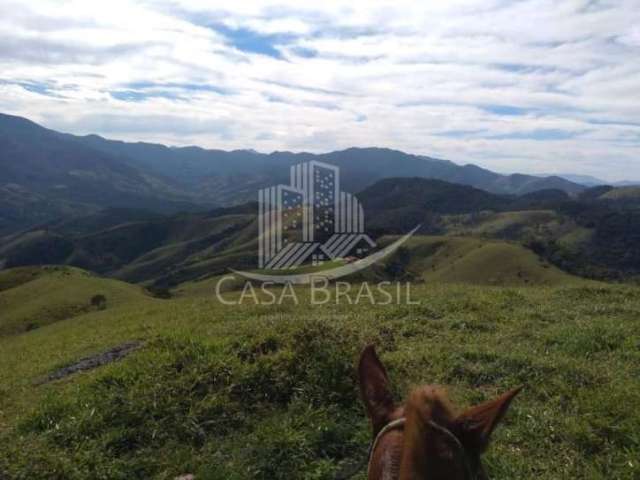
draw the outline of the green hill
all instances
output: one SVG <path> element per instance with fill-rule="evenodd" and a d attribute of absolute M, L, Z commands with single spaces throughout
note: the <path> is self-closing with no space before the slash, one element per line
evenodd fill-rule
<path fill-rule="evenodd" d="M 84 220 L 80 219 L 10 237 L 0 247 L 0 265 L 9 268 L 26 265 L 53 264 L 67 264 L 127 281 L 168 284 L 174 284 L 207 274 L 207 269 L 216 267 L 225 270 L 231 266 L 253 265 L 257 246 L 257 228 L 254 204 L 217 210 L 206 213 L 186 214 L 113 224 L 113 213 L 91 216 Z M 97 222 L 100 227 L 108 227 L 91 233 L 73 234 L 68 231 L 77 229 L 81 231 Z M 215 274 L 215 270 L 208 273 Z"/>
<path fill-rule="evenodd" d="M 110 280 L 111 294 L 102 280 L 74 270 L 68 275 L 49 271 L 26 283 L 24 271 L 3 272 L 14 277 L 15 286 L 2 292 L 28 288 L 54 306 L 72 291 L 106 292 L 108 308 L 85 312 L 21 333 L 0 338 L 0 477 L 39 479 L 135 478 L 168 479 L 190 472 L 203 479 L 331 479 L 366 456 L 370 429 L 358 397 L 354 371 L 358 353 L 365 343 L 375 343 L 389 369 L 396 397 L 403 397 L 411 385 L 427 382 L 448 385 L 454 401 L 462 406 L 477 402 L 517 385 L 527 385 L 498 431 L 487 456 L 488 474 L 494 478 L 529 480 L 541 478 L 635 478 L 638 474 L 640 410 L 639 332 L 640 296 L 635 287 L 596 285 L 515 288 L 468 286 L 428 282 L 412 284 L 411 304 L 353 305 L 345 301 L 310 306 L 308 289 L 295 288 L 300 302 L 268 306 L 220 304 L 212 295 L 160 301 L 137 294 L 138 290 Z M 134 341 L 143 345 L 124 359 L 52 382 L 40 384 L 51 373 L 91 355 Z M 472 265 L 474 246 L 447 240 L 434 256 Z M 435 240 L 418 239 L 408 248 L 431 249 Z M 239 294 L 229 293 L 226 300 L 237 299 Z M 50 282 L 41 289 L 39 279 Z M 8 311 L 16 312 L 19 300 Z"/>
<path fill-rule="evenodd" d="M 459 236 L 476 236 L 514 240 L 522 240 L 526 235 L 539 233 L 560 234 L 559 229 L 573 228 L 566 219 L 552 210 L 526 210 L 524 211 L 494 212 L 482 212 L 478 214 L 446 215 L 442 219 L 443 228 L 447 234 Z"/>
<path fill-rule="evenodd" d="M 443 214 L 454 214 L 478 212 L 485 210 L 496 210 L 501 211 L 507 209 L 512 201 L 510 197 L 492 194 L 469 186 L 459 185 L 437 180 L 418 178 L 393 178 L 380 181 L 360 193 L 358 197 L 367 213 L 367 230 L 377 233 L 381 232 L 398 233 L 406 232 L 419 224 L 423 224 L 423 230 L 428 230 L 434 215 Z"/>
<path fill-rule="evenodd" d="M 599 197 L 601 199 L 619 200 L 640 199 L 640 187 L 634 186 L 630 186 L 628 187 L 618 187 L 610 190 Z"/>
<path fill-rule="evenodd" d="M 25 267 L 0 272 L 0 336 L 14 335 L 33 330 L 61 321 L 100 309 L 111 309 L 127 304 L 147 301 L 148 296 L 139 287 L 115 280 L 102 278 L 76 268 L 55 266 Z M 93 300 L 97 296 L 103 296 L 105 301 Z"/>
<path fill-rule="evenodd" d="M 536 255 L 531 251 L 517 244 L 476 238 L 441 236 L 414 236 L 406 243 L 381 267 L 373 268 L 378 274 L 422 280 L 430 284 L 457 283 L 480 285 L 522 286 L 531 285 L 566 285 L 584 282 L 584 280 L 567 274 Z M 398 237 L 382 238 L 381 245 L 390 243 Z"/>

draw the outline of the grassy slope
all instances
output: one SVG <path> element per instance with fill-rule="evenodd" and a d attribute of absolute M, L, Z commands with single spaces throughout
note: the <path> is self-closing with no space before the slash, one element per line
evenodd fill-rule
<path fill-rule="evenodd" d="M 516 211 L 492 213 L 486 212 L 480 215 L 474 217 L 468 214 L 445 217 L 445 225 L 449 233 L 454 234 L 494 236 L 501 236 L 507 229 L 520 229 L 528 227 L 537 227 L 541 225 L 547 225 L 558 220 L 560 216 L 551 210 L 531 210 L 529 211 Z"/>
<path fill-rule="evenodd" d="M 603 199 L 616 200 L 634 198 L 640 198 L 640 187 L 631 186 L 629 187 L 621 187 L 615 188 L 606 193 L 599 198 Z"/>
<path fill-rule="evenodd" d="M 411 278 L 432 284 L 441 283 L 505 286 L 587 284 L 585 280 L 566 274 L 554 266 L 542 260 L 529 250 L 514 243 L 510 243 L 476 238 L 433 236 L 414 236 L 403 246 L 410 255 L 410 262 L 403 267 L 411 274 Z M 174 289 L 174 294 L 181 296 L 214 295 L 215 287 L 221 275 L 228 274 L 227 263 L 207 264 L 208 272 L 215 271 L 217 275 L 200 281 L 185 282 Z M 389 274 L 384 267 L 366 271 L 358 278 L 370 280 L 390 279 Z M 340 260 L 317 267 L 306 266 L 292 271 L 271 272 L 274 273 L 306 273 L 323 270 L 332 266 L 341 265 Z M 228 281 L 224 283 L 223 291 L 242 288 L 243 282 L 239 276 L 236 282 Z M 387 245 L 399 237 L 389 236 L 380 239 L 380 246 Z M 380 264 L 387 265 L 396 258 L 392 255 Z"/>
<path fill-rule="evenodd" d="M 451 215 L 444 217 L 444 227 L 448 235 L 467 236 L 477 236 L 485 238 L 499 238 L 522 241 L 534 237 L 549 239 L 556 239 L 575 234 L 586 230 L 567 217 L 550 210 L 528 210 L 530 211 L 490 212 L 484 212 L 478 215 Z"/>
<path fill-rule="evenodd" d="M 46 268 L 36 267 L 20 267 L 12 269 L 0 271 L 0 292 L 16 287 L 36 279 L 41 275 L 46 272 Z"/>
<path fill-rule="evenodd" d="M 91 303 L 91 297 L 100 294 L 105 296 L 108 309 L 128 303 L 144 301 L 145 296 L 141 288 L 119 281 L 97 277 L 82 270 L 70 267 L 24 267 L 0 272 L 0 336 L 17 334 L 29 329 L 35 329 L 97 309 Z"/>
<path fill-rule="evenodd" d="M 467 283 L 479 285 L 502 285 L 506 286 L 527 285 L 556 285 L 582 283 L 582 280 L 565 273 L 536 256 L 533 252 L 517 244 L 498 241 L 489 241 L 484 239 L 460 237 L 417 236 L 410 239 L 404 246 L 409 253 L 410 261 L 405 267 L 407 271 L 429 283 Z M 381 244 L 389 242 L 396 237 L 382 239 Z"/>
<path fill-rule="evenodd" d="M 183 222 L 177 222 L 162 245 L 146 252 L 111 272 L 111 276 L 127 281 L 150 283 L 174 272 L 183 272 L 177 275 L 197 276 L 199 270 L 206 270 L 212 263 L 227 264 L 238 247 L 252 240 L 256 243 L 257 227 L 254 215 L 240 214 L 233 214 L 224 216 L 202 219 L 188 219 Z M 246 258 L 246 249 L 239 248 Z"/>
<path fill-rule="evenodd" d="M 54 263 L 72 265 L 133 283 L 152 283 L 158 280 L 170 280 L 177 283 L 188 278 L 196 278 L 212 264 L 224 264 L 231 260 L 233 265 L 247 263 L 233 255 L 241 251 L 247 259 L 246 249 L 257 250 L 257 221 L 254 213 L 225 211 L 206 214 L 184 214 L 164 218 L 126 222 L 111 226 L 113 220 L 107 213 L 78 220 L 78 226 L 60 227 L 64 235 L 55 232 L 54 227 L 49 231 L 33 231 L 11 237 L 5 237 L 0 248 L 0 266 Z M 72 235 L 74 228 L 83 229 L 82 221 L 95 225 L 96 231 L 89 234 Z M 105 228 L 99 229 L 103 220 Z"/>
<path fill-rule="evenodd" d="M 222 306 L 212 296 L 188 297 L 164 301 L 147 298 L 70 318 L 26 333 L 0 339 L 0 477 L 17 478 L 156 478 L 169 479 L 180 473 L 195 472 L 207 479 L 332 478 L 339 463 L 365 456 L 369 429 L 357 396 L 353 368 L 361 346 L 375 341 L 389 369 L 398 398 L 413 384 L 427 382 L 449 385 L 453 398 L 463 405 L 482 400 L 519 383 L 528 385 L 497 434 L 487 457 L 491 477 L 506 479 L 605 478 L 638 479 L 640 450 L 640 361 L 638 320 L 640 305 L 638 288 L 595 285 L 513 288 L 461 286 L 429 283 L 413 287 L 411 297 L 421 305 L 352 306 L 345 303 L 308 306 L 306 289 L 299 289 L 301 305 L 261 306 Z M 60 365 L 131 339 L 145 339 L 145 347 L 119 363 L 36 388 L 32 383 Z"/>

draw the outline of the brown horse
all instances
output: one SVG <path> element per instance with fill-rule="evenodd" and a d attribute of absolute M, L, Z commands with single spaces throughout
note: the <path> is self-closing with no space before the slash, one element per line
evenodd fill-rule
<path fill-rule="evenodd" d="M 372 426 L 374 439 L 370 453 L 368 472 L 368 480 L 487 480 L 479 457 L 488 446 L 491 434 L 506 412 L 512 400 L 521 388 L 514 389 L 494 399 L 457 414 L 449 402 L 443 389 L 432 386 L 425 386 L 414 389 L 403 407 L 395 404 L 390 393 L 388 376 L 372 345 L 367 346 L 361 354 L 359 366 L 359 379 L 361 392 Z"/>

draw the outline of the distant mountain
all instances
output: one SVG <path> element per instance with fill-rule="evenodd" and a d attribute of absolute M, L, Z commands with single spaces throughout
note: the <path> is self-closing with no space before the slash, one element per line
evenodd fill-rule
<path fill-rule="evenodd" d="M 57 217 L 67 217 L 95 212 L 105 207 L 135 207 L 167 212 L 195 208 L 190 198 L 173 185 L 171 181 L 156 174 L 136 168 L 127 162 L 71 139 L 67 136 L 44 128 L 28 120 L 18 117 L 0 115 L 0 232 L 44 222 Z"/>
<path fill-rule="evenodd" d="M 357 192 L 384 178 L 395 177 L 417 177 L 437 179 L 474 187 L 498 194 L 521 194 L 544 189 L 557 189 L 575 195 L 585 187 L 558 177 L 543 178 L 522 174 L 503 175 L 472 165 L 459 165 L 452 162 L 380 148 L 354 148 L 323 154 L 280 152 L 263 154 L 250 150 L 223 151 L 189 147 L 178 148 L 148 143 L 130 143 L 105 139 L 96 135 L 81 136 L 59 133 L 42 127 L 24 118 L 0 114 L 0 235 L 60 218 L 92 214 L 106 208 L 133 208 L 168 213 L 184 210 L 203 210 L 216 206 L 236 205 L 255 200 L 259 188 L 289 181 L 289 166 L 302 162 L 316 160 L 339 166 L 342 188 L 348 191 Z"/>
<path fill-rule="evenodd" d="M 470 213 L 486 210 L 502 211 L 512 203 L 512 197 L 494 194 L 470 186 L 454 184 L 439 180 L 419 178 L 388 178 L 380 181 L 357 194 L 367 216 L 367 230 L 375 234 L 405 232 L 420 224 L 424 233 L 432 231 L 434 215 Z"/>
<path fill-rule="evenodd" d="M 539 174 L 538 176 L 542 178 L 553 176 L 559 177 L 572 182 L 578 184 L 588 187 L 591 187 L 601 185 L 605 185 L 609 184 L 609 183 L 593 176 L 581 174 L 575 174 L 561 173 L 559 174 Z"/>
<path fill-rule="evenodd" d="M 376 239 L 406 233 L 417 225 L 422 225 L 420 233 L 457 237 L 466 236 L 501 239 L 520 243 L 564 270 L 587 277 L 625 279 L 640 276 L 640 189 L 618 188 L 606 186 L 594 187 L 575 197 L 554 189 L 536 191 L 519 196 L 490 193 L 474 187 L 431 179 L 415 178 L 385 178 L 356 194 L 364 207 L 366 232 Z M 0 269 L 21 265 L 64 264 L 81 267 L 105 275 L 162 288 L 226 273 L 229 268 L 246 269 L 256 268 L 258 240 L 257 203 L 246 204 L 203 212 L 160 215 L 142 210 L 112 208 L 80 218 L 51 222 L 27 231 L 0 238 Z"/>
<path fill-rule="evenodd" d="M 172 179 L 178 187 L 193 194 L 196 199 L 209 203 L 224 205 L 238 204 L 257 199 L 257 190 L 276 182 L 288 181 L 289 174 L 288 167 L 297 161 L 286 156 L 260 154 L 250 150 L 225 151 L 221 150 L 209 150 L 197 147 L 168 147 L 160 144 L 142 143 L 130 143 L 105 139 L 97 135 L 81 136 L 65 135 L 71 140 L 117 158 L 135 168 Z"/>
<path fill-rule="evenodd" d="M 603 186 L 592 187 L 580 193 L 576 198 L 581 201 L 602 204 L 604 203 L 626 209 L 635 209 L 640 208 L 640 186 L 617 186 L 601 185 Z"/>
<path fill-rule="evenodd" d="M 564 191 L 556 189 L 546 189 L 528 193 L 520 196 L 511 203 L 510 208 L 514 210 L 543 209 L 547 208 L 552 209 L 558 205 L 571 200 L 571 197 Z"/>
<path fill-rule="evenodd" d="M 419 178 L 391 178 L 382 180 L 358 194 L 367 216 L 367 230 L 373 233 L 405 233 L 420 223 L 422 232 L 433 233 L 441 233 L 441 220 L 442 216 L 466 214 L 474 215 L 486 212 L 505 212 L 510 211 L 555 209 L 559 206 L 572 201 L 572 197 L 562 190 L 553 189 L 539 190 L 521 195 L 502 195 L 490 193 L 470 186 L 454 184 L 438 180 Z"/>
<path fill-rule="evenodd" d="M 124 159 L 128 158 L 131 164 L 185 182 L 212 201 L 225 204 L 238 203 L 255 199 L 256 189 L 275 183 L 288 181 L 288 167 L 298 163 L 315 160 L 339 166 L 342 186 L 346 191 L 357 192 L 381 179 L 392 177 L 417 177 L 430 178 L 477 187 L 495 193 L 520 194 L 542 189 L 558 188 L 572 194 L 580 192 L 585 187 L 558 177 L 541 178 L 522 174 L 502 175 L 471 164 L 459 165 L 447 160 L 409 154 L 400 151 L 383 148 L 354 148 L 322 154 L 279 152 L 263 154 L 250 150 L 223 151 L 203 149 L 196 147 L 172 148 L 155 144 L 118 142 L 93 135 L 84 137 L 75 137 L 79 142 Z"/>
<path fill-rule="evenodd" d="M 609 185 L 618 187 L 629 186 L 640 186 L 640 181 L 629 181 L 629 180 L 613 182 L 609 182 L 589 175 L 571 174 L 540 174 L 539 177 L 544 178 L 551 176 L 556 176 L 565 179 L 574 183 L 588 187 L 592 187 L 604 185 Z"/>
<path fill-rule="evenodd" d="M 618 187 L 633 186 L 640 186 L 640 181 L 619 181 L 621 182 L 617 182 L 613 183 L 613 185 Z"/>
<path fill-rule="evenodd" d="M 604 194 L 600 197 L 601 199 L 614 200 L 633 199 L 637 200 L 640 199 L 640 187 L 636 186 L 625 186 L 623 187 L 615 187 Z"/>

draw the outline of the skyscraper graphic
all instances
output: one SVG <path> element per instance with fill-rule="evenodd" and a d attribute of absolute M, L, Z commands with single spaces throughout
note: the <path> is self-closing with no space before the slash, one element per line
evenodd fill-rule
<path fill-rule="evenodd" d="M 259 190 L 259 213 L 258 217 L 259 237 L 259 263 L 262 269 L 266 263 L 285 247 L 291 244 L 304 241 L 303 230 L 304 202 L 305 196 L 303 191 L 284 185 L 279 185 Z"/>
<path fill-rule="evenodd" d="M 364 232 L 364 216 L 362 207 L 356 197 L 339 189 L 340 184 L 339 167 L 316 161 L 312 161 L 292 166 L 290 170 L 290 185 L 279 185 L 259 190 L 259 268 L 281 269 L 296 267 L 310 260 L 315 264 L 347 256 L 361 256 L 375 247 L 375 243 Z"/>

